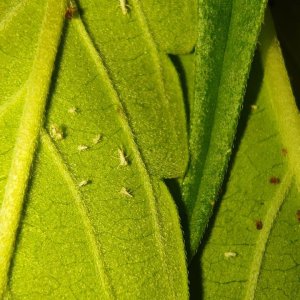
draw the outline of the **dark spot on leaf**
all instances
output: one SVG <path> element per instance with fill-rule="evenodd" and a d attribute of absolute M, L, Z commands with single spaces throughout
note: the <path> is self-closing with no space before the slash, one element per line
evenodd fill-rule
<path fill-rule="evenodd" d="M 263 224 L 261 220 L 256 220 L 256 228 L 257 230 L 261 230 L 263 228 Z"/>
<path fill-rule="evenodd" d="M 280 183 L 280 179 L 278 177 L 272 176 L 269 181 L 271 184 L 276 185 Z"/>
<path fill-rule="evenodd" d="M 300 210 L 297 210 L 296 215 L 296 219 L 297 217 L 298 222 L 300 222 Z"/>
<path fill-rule="evenodd" d="M 286 156 L 288 152 L 286 148 L 282 148 L 281 151 L 283 156 Z"/>

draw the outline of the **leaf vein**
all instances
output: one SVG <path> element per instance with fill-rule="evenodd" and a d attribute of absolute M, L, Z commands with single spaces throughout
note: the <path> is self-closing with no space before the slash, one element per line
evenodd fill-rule
<path fill-rule="evenodd" d="M 0 299 L 6 288 L 8 278 L 7 277 L 15 245 L 15 240 L 23 206 L 23 202 L 25 195 L 35 152 L 39 132 L 43 119 L 44 111 L 53 68 L 57 50 L 60 39 L 63 23 L 64 2 L 53 0 L 49 0 L 47 3 L 46 13 L 42 21 L 37 50 L 35 56 L 31 72 L 28 80 L 26 96 L 12 159 L 0 212 Z"/>
<path fill-rule="evenodd" d="M 253 254 L 253 259 L 252 264 L 250 268 L 250 276 L 247 285 L 244 299 L 255 299 L 255 293 L 260 273 L 262 267 L 262 263 L 266 248 L 267 243 L 272 230 L 272 227 L 283 204 L 292 185 L 293 173 L 288 172 L 285 176 L 278 190 L 264 219 L 264 226 L 262 231 L 261 231 L 256 243 L 256 247 Z"/>
<path fill-rule="evenodd" d="M 57 148 L 52 141 L 48 133 L 43 130 L 41 136 L 42 143 L 46 146 L 65 181 L 75 201 L 74 201 L 82 219 L 85 229 L 90 245 L 90 249 L 94 257 L 97 268 L 97 272 L 104 287 L 108 299 L 115 299 L 115 293 L 109 279 L 109 275 L 106 269 L 105 263 L 103 259 L 103 252 L 101 248 L 100 242 L 96 238 L 95 229 L 89 218 L 88 211 L 82 198 L 82 195 L 78 189 L 74 177 L 68 167 L 61 154 Z"/>
<path fill-rule="evenodd" d="M 152 216 L 152 221 L 154 229 L 154 235 L 157 242 L 156 245 L 160 256 L 161 262 L 164 272 L 168 279 L 170 289 L 174 299 L 176 298 L 170 279 L 169 271 L 166 262 L 167 256 L 163 244 L 164 237 L 163 236 L 161 226 L 161 221 L 159 216 L 153 184 L 151 178 L 143 161 L 142 157 L 135 139 L 133 131 L 130 126 L 126 113 L 123 108 L 123 106 L 118 93 L 115 87 L 108 71 L 101 57 L 101 53 L 97 51 L 85 27 L 80 18 L 79 17 L 73 20 L 79 34 L 90 55 L 93 60 L 98 71 L 109 88 L 110 88 L 112 100 L 117 107 L 117 109 L 122 111 L 122 114 L 118 114 L 120 122 L 125 134 L 127 134 L 128 140 L 137 163 L 137 165 L 145 186 L 145 190 L 148 195 L 150 213 Z"/>
<path fill-rule="evenodd" d="M 14 8 L 9 11 L 3 19 L 0 24 L 0 32 L 4 30 L 11 22 L 14 18 L 20 11 L 22 9 L 25 7 L 28 1 L 29 0 L 24 0 L 20 2 L 14 7 Z"/>

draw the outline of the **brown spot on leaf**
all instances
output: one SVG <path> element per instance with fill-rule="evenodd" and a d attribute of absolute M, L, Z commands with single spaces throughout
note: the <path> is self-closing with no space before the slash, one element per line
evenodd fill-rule
<path fill-rule="evenodd" d="M 74 4 L 70 3 L 66 10 L 65 14 L 65 18 L 69 20 L 73 19 L 72 18 L 76 16 L 77 12 L 77 10 L 75 6 L 72 5 Z"/>
<path fill-rule="evenodd" d="M 297 217 L 298 222 L 300 222 L 300 210 L 297 210 L 296 215 L 296 219 Z"/>
<path fill-rule="evenodd" d="M 282 148 L 281 151 L 283 156 L 286 156 L 288 152 L 286 148 Z"/>
<path fill-rule="evenodd" d="M 269 181 L 271 184 L 276 185 L 280 183 L 280 179 L 278 177 L 272 176 Z"/>
<path fill-rule="evenodd" d="M 261 230 L 263 228 L 263 224 L 261 220 L 256 220 L 255 225 L 256 223 L 256 228 L 257 230 Z"/>

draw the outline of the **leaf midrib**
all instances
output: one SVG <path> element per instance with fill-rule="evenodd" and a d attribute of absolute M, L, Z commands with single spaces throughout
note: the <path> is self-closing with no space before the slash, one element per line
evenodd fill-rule
<path fill-rule="evenodd" d="M 117 114 L 125 135 L 127 135 L 129 145 L 135 158 L 137 167 L 145 186 L 146 196 L 149 201 L 150 214 L 152 215 L 152 223 L 154 230 L 154 235 L 156 240 L 156 244 L 161 260 L 161 264 L 164 270 L 163 274 L 167 277 L 169 285 L 170 293 L 165 293 L 168 295 L 172 295 L 172 299 L 177 298 L 170 278 L 168 267 L 166 263 L 167 259 L 167 255 L 165 252 L 163 244 L 163 236 L 161 230 L 161 221 L 158 214 L 158 210 L 156 202 L 156 198 L 152 181 L 143 160 L 142 155 L 136 142 L 134 134 L 129 122 L 118 93 L 103 61 L 100 54 L 96 49 L 80 17 L 79 17 L 74 20 L 74 24 L 78 33 L 87 49 L 102 79 L 109 88 L 112 102 L 116 105 L 116 110 L 123 112 Z"/>
<path fill-rule="evenodd" d="M 2 20 L 0 23 L 0 31 L 4 30 L 6 26 L 10 23 L 19 12 L 21 10 L 25 7 L 28 1 L 29 0 L 22 0 L 24 1 L 20 1 L 14 8 L 10 10 Z"/>
<path fill-rule="evenodd" d="M 7 280 L 7 276 L 10 265 L 15 242 L 16 234 L 18 228 L 29 176 L 33 161 L 38 137 L 44 114 L 44 110 L 46 102 L 58 46 L 60 39 L 63 23 L 63 19 L 65 6 L 64 1 L 48 0 L 46 11 L 42 24 L 39 37 L 36 54 L 34 60 L 32 70 L 29 76 L 27 87 L 27 92 L 25 98 L 25 102 L 18 131 L 10 169 L 0 212 L 0 296 L 1 298 L 6 288 Z"/>
<path fill-rule="evenodd" d="M 259 237 L 256 246 L 250 271 L 250 275 L 245 294 L 245 299 L 254 299 L 266 246 L 274 223 L 279 211 L 283 204 L 292 185 L 294 177 L 299 191 L 300 183 L 300 167 L 299 160 L 300 138 L 300 122 L 298 110 L 296 106 L 281 52 L 276 36 L 270 13 L 268 10 L 266 17 L 265 29 L 262 33 L 261 39 L 260 50 L 264 68 L 264 83 L 269 96 L 268 99 L 276 120 L 279 134 L 282 142 L 288 150 L 288 170 L 273 200 L 264 220 L 264 228 Z M 287 116 L 291 122 L 287 122 Z"/>
<path fill-rule="evenodd" d="M 263 32 L 261 40 L 263 41 L 260 48 L 263 63 L 266 67 L 264 71 L 264 79 L 268 91 L 277 91 L 274 93 L 269 93 L 270 95 L 269 100 L 275 115 L 282 141 L 288 152 L 288 160 L 290 169 L 293 170 L 295 176 L 298 189 L 300 192 L 300 161 L 299 157 L 300 141 L 300 122 L 299 111 L 296 105 L 295 99 L 289 82 L 289 78 L 287 73 L 282 55 L 271 18 L 270 12 L 268 12 L 267 17 L 266 28 Z"/>
<path fill-rule="evenodd" d="M 220 96 L 220 90 L 222 85 L 222 81 L 224 76 L 224 63 L 229 41 L 231 27 L 232 19 L 233 5 L 231 2 L 231 6 L 229 18 L 229 22 L 227 28 L 226 36 L 227 36 L 225 45 L 224 46 L 222 56 L 222 61 L 219 70 L 218 82 L 218 86 L 215 103 L 216 103 L 210 115 L 211 117 L 205 119 L 205 130 L 203 130 L 204 134 L 202 138 L 203 140 L 207 136 L 207 132 L 209 132 L 209 141 L 204 150 L 201 157 L 199 156 L 195 163 L 197 167 L 193 169 L 201 169 L 201 173 L 198 173 L 198 179 L 197 184 L 193 185 L 193 187 L 196 191 L 196 197 L 189 197 L 195 200 L 189 205 L 189 209 L 191 212 L 190 218 L 193 219 L 195 211 L 195 206 L 200 193 L 199 186 L 202 184 L 200 179 L 203 175 L 206 163 L 211 147 L 210 145 L 212 137 L 211 134 L 213 131 L 213 126 L 216 115 L 216 112 L 218 108 L 218 100 Z M 191 134 L 191 140 L 193 139 L 193 135 L 195 126 L 193 126 Z M 195 94 L 193 99 L 196 99 L 197 94 Z M 193 119 L 197 118 L 196 113 Z M 202 45 L 199 45 L 200 50 Z M 199 168 L 199 165 L 204 167 Z M 199 141 L 201 139 L 195 138 Z M 198 149 L 199 150 L 200 145 Z"/>
<path fill-rule="evenodd" d="M 292 185 L 293 174 L 289 171 L 285 176 L 283 180 L 280 184 L 280 187 L 274 197 L 272 201 L 271 205 L 266 214 L 264 218 L 264 224 L 263 229 L 260 234 L 256 242 L 256 246 L 253 255 L 253 260 L 249 271 L 250 275 L 248 280 L 244 299 L 247 300 L 251 299 L 255 299 L 255 294 L 262 265 L 263 258 L 265 253 L 267 243 L 271 233 L 273 225 L 283 204 Z"/>
<path fill-rule="evenodd" d="M 66 163 L 63 159 L 60 153 L 56 147 L 53 143 L 48 133 L 44 129 L 41 133 L 41 141 L 46 147 L 53 159 L 53 160 L 66 183 L 74 199 L 75 204 L 81 217 L 90 246 L 90 249 L 94 258 L 97 270 L 97 273 L 101 282 L 102 282 L 107 299 L 116 299 L 116 295 L 114 290 L 111 284 L 110 277 L 107 271 L 105 263 L 103 259 L 103 252 L 101 247 L 101 243 L 97 242 L 95 233 L 95 229 L 89 217 L 87 209 L 82 195 L 79 191 L 74 178 L 71 172 Z"/>
<path fill-rule="evenodd" d="M 132 0 L 139 22 L 144 33 L 145 37 L 150 49 L 151 49 L 150 54 L 152 57 L 157 74 L 157 83 L 159 87 L 158 91 L 161 92 L 161 97 L 163 105 L 166 109 L 167 115 L 168 113 L 168 118 L 173 128 L 175 128 L 175 122 L 174 118 L 170 115 L 170 107 L 169 102 L 167 98 L 165 82 L 164 77 L 162 72 L 162 68 L 161 61 L 159 56 L 158 47 L 155 41 L 155 39 L 148 25 L 145 14 L 143 10 L 141 5 L 140 0 Z M 176 139 L 178 137 L 176 131 Z"/>

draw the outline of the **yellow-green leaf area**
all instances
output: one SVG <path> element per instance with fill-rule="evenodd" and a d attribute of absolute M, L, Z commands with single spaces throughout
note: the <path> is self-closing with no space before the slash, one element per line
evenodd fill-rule
<path fill-rule="evenodd" d="M 5 52 L 0 52 L 4 68 L 11 70 L 13 65 L 19 64 L 21 78 L 16 71 L 8 73 L 12 86 L 1 83 L 1 92 L 6 97 L 0 109 L 1 149 L 1 169 L 0 250 L 1 296 L 10 299 L 20 298 L 25 299 L 89 298 L 100 299 L 188 299 L 187 277 L 182 236 L 177 210 L 165 185 L 155 173 L 144 160 L 143 151 L 146 145 L 140 145 L 132 128 L 133 118 L 125 107 L 120 95 L 123 84 L 117 83 L 97 48 L 79 14 L 71 20 L 64 19 L 67 3 L 49 0 L 42 9 L 35 12 L 37 2 L 24 2 L 24 6 L 2 29 L 1 44 L 14 48 L 8 41 L 17 29 L 19 40 L 14 42 L 20 48 L 17 53 L 28 55 L 22 67 L 22 57 L 11 56 L 8 61 Z M 172 83 L 164 86 L 178 101 L 168 106 L 177 108 L 182 98 L 179 87 L 173 87 L 174 82 L 180 84 L 175 71 L 169 61 L 165 61 L 167 77 Z M 176 135 L 182 128 L 174 122 L 165 130 Z M 149 85 L 153 78 L 149 75 Z M 24 27 L 18 25 L 22 20 Z"/>
<path fill-rule="evenodd" d="M 156 176 L 161 178 L 165 177 L 170 178 L 178 177 L 183 175 L 188 159 L 186 128 L 183 99 L 178 76 L 166 53 L 161 53 L 158 42 L 156 39 L 145 11 L 144 6 L 149 5 L 141 1 L 133 1 L 129 2 L 128 14 L 124 15 L 121 9 L 110 1 L 103 1 L 99 11 L 99 5 L 93 1 L 83 0 L 80 3 L 80 8 L 83 13 L 82 17 L 96 47 L 102 58 L 107 69 L 111 76 L 125 110 L 128 114 L 130 123 L 140 149 L 150 172 Z"/>

